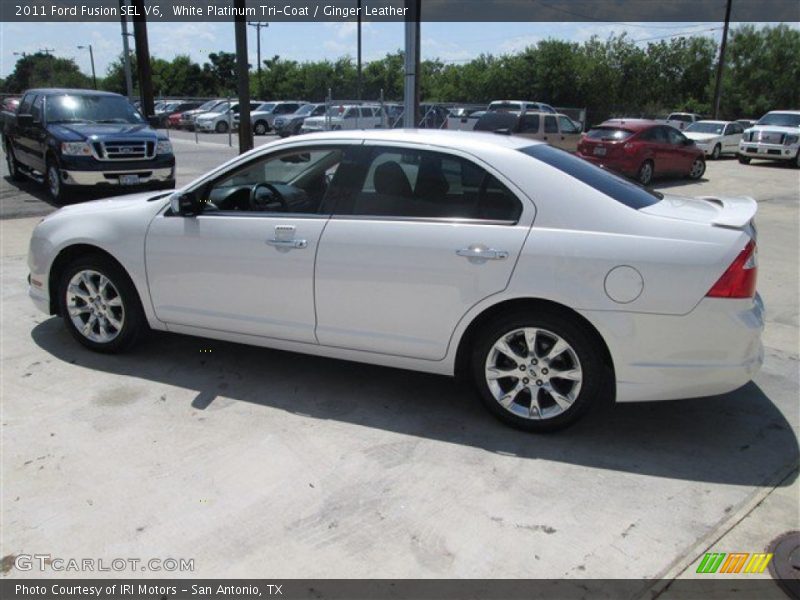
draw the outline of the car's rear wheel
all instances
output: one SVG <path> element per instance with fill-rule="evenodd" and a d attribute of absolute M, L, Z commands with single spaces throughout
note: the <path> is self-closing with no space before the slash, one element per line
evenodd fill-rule
<path fill-rule="evenodd" d="M 586 412 L 606 387 L 606 369 L 601 358 L 600 350 L 585 329 L 573 320 L 554 312 L 518 312 L 493 320 L 478 333 L 472 352 L 472 368 L 475 382 L 484 405 L 503 422 L 527 431 L 538 432 L 552 431 L 571 425 Z"/>
<path fill-rule="evenodd" d="M 20 168 L 19 164 L 14 155 L 13 149 L 9 141 L 6 145 L 5 151 L 9 177 L 13 181 L 18 181 L 23 178 L 23 174 Z"/>
<path fill-rule="evenodd" d="M 114 261 L 102 255 L 89 255 L 77 259 L 68 265 L 62 273 L 58 290 L 60 311 L 68 330 L 81 344 L 95 351 L 107 353 L 123 352 L 131 347 L 146 328 L 146 320 L 135 287 L 125 271 Z"/>
<path fill-rule="evenodd" d="M 228 123 L 224 121 L 221 121 L 216 124 L 215 129 L 216 133 L 227 133 L 229 128 L 229 127 Z"/>
<path fill-rule="evenodd" d="M 642 163 L 638 171 L 636 178 L 639 183 L 646 186 L 652 182 L 654 171 L 654 165 L 651 160 L 647 160 Z"/>
<path fill-rule="evenodd" d="M 740 154 L 739 156 L 738 154 L 738 159 L 739 163 L 746 165 L 750 164 L 751 160 L 749 157 L 744 156 Z"/>
<path fill-rule="evenodd" d="M 267 124 L 263 121 L 257 121 L 254 126 L 254 133 L 257 135 L 264 135 L 268 132 L 269 128 Z"/>
<path fill-rule="evenodd" d="M 721 154 L 721 146 L 719 144 L 715 145 L 715 146 L 712 151 L 711 157 L 713 160 L 717 160 L 720 158 Z"/>
<path fill-rule="evenodd" d="M 693 162 L 688 177 L 693 180 L 697 180 L 701 178 L 705 172 L 706 166 L 705 160 L 701 158 L 696 158 Z"/>

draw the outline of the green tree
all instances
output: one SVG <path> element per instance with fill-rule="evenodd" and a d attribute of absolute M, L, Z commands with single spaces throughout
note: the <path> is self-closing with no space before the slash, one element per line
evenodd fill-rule
<path fill-rule="evenodd" d="M 4 81 L 1 90 L 6 93 L 20 93 L 29 88 L 44 87 L 92 88 L 91 78 L 81 72 L 73 59 L 57 57 L 40 52 L 30 55 L 23 56 L 16 63 L 14 69 Z"/>

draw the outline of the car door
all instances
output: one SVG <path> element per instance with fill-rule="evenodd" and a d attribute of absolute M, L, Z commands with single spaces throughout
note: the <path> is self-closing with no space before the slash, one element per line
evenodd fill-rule
<path fill-rule="evenodd" d="M 517 135 L 531 139 L 539 140 L 543 140 L 543 135 L 540 131 L 541 127 L 541 119 L 539 113 L 523 113 L 519 118 L 519 122 L 516 134 Z"/>
<path fill-rule="evenodd" d="M 506 287 L 534 217 L 534 206 L 514 186 L 492 168 L 454 150 L 432 151 L 414 144 L 367 143 L 346 188 L 337 193 L 338 203 L 321 239 L 316 268 L 317 336 L 320 344 L 376 353 L 439 360 L 445 358 L 450 337 L 460 319 L 476 303 Z"/>
<path fill-rule="evenodd" d="M 560 135 L 557 119 L 555 115 L 551 115 L 544 115 L 543 124 L 543 135 L 542 140 L 551 145 L 557 146 L 560 141 L 559 137 Z"/>
<path fill-rule="evenodd" d="M 558 115 L 559 139 L 553 145 L 570 152 L 575 152 L 581 137 L 581 133 L 579 128 L 571 119 L 564 115 Z"/>
<path fill-rule="evenodd" d="M 688 173 L 695 158 L 694 144 L 690 144 L 688 138 L 679 131 L 673 128 L 667 130 L 668 140 L 668 147 L 667 151 L 670 158 L 670 161 L 667 167 L 670 173 L 684 174 Z"/>
<path fill-rule="evenodd" d="M 315 258 L 321 233 L 330 215 L 324 204 L 327 180 L 355 142 L 344 144 L 318 145 L 297 144 L 248 161 L 192 190 L 207 206 L 199 215 L 192 217 L 175 216 L 168 210 L 156 217 L 148 229 L 145 252 L 150 295 L 157 318 L 169 325 L 206 329 L 316 344 L 313 279 Z M 272 190 L 277 189 L 282 200 Z"/>
<path fill-rule="evenodd" d="M 23 126 L 17 120 L 16 129 L 16 135 L 12 137 L 14 155 L 19 162 L 28 167 L 40 170 L 39 163 L 36 156 L 35 128 L 34 124 Z M 37 96 L 32 93 L 28 93 L 23 97 L 18 108 L 17 115 L 31 115 L 33 103 Z"/>
<path fill-rule="evenodd" d="M 722 149 L 726 152 L 733 153 L 738 152 L 738 147 L 743 131 L 742 127 L 737 123 L 730 123 L 726 125 L 724 132 L 723 145 Z"/>

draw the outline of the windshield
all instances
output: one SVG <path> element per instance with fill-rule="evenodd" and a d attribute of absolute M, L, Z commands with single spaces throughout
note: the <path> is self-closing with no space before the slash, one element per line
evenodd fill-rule
<path fill-rule="evenodd" d="M 768 125 L 788 127 L 800 127 L 800 114 L 782 113 L 771 113 L 762 117 L 757 123 L 757 125 Z"/>
<path fill-rule="evenodd" d="M 688 127 L 685 131 L 688 132 L 702 133 L 717 134 L 722 134 L 725 126 L 725 123 L 697 122 Z"/>
<path fill-rule="evenodd" d="M 63 95 L 59 96 L 48 96 L 46 106 L 46 118 L 49 123 L 71 122 L 120 123 L 141 124 L 145 121 L 127 99 L 116 96 L 72 95 Z"/>
<path fill-rule="evenodd" d="M 622 141 L 633 135 L 632 131 L 622 129 L 613 127 L 598 127 L 592 129 L 586 134 L 587 138 L 608 141 Z"/>
<path fill-rule="evenodd" d="M 307 115 L 311 114 L 314 110 L 315 109 L 315 105 L 311 104 L 307 104 L 302 106 L 293 114 L 298 115 Z"/>
<path fill-rule="evenodd" d="M 631 208 L 638 209 L 653 205 L 662 199 L 663 195 L 592 164 L 565 151 L 545 144 L 520 148 L 521 152 L 552 166 L 621 203 Z"/>
<path fill-rule="evenodd" d="M 518 111 L 522 110 L 521 104 L 517 102 L 492 102 L 487 110 L 492 111 Z"/>
<path fill-rule="evenodd" d="M 276 104 L 274 103 L 265 103 L 260 105 L 257 109 L 258 112 L 272 112 L 275 108 Z"/>
<path fill-rule="evenodd" d="M 201 111 L 205 111 L 210 109 L 220 102 L 218 101 L 220 100 L 210 100 L 198 106 L 197 110 Z"/>

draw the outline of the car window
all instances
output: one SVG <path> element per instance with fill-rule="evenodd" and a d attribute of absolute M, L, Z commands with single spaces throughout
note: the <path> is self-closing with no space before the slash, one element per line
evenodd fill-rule
<path fill-rule="evenodd" d="M 627 206 L 636 209 L 647 207 L 659 202 L 663 197 L 661 193 L 646 189 L 640 185 L 607 170 L 596 166 L 566 151 L 544 144 L 539 144 L 519 149 L 522 153 L 549 165 Z"/>
<path fill-rule="evenodd" d="M 306 213 L 319 214 L 329 185 L 342 161 L 344 149 L 336 146 L 325 146 L 289 150 L 256 159 L 219 178 L 205 187 L 200 193 L 201 197 L 208 205 L 204 212 L 213 213 L 243 212 L 254 213 Z"/>
<path fill-rule="evenodd" d="M 673 128 L 667 128 L 667 135 L 669 143 L 675 145 L 683 145 L 687 138 L 681 133 L 677 130 Z"/>
<path fill-rule="evenodd" d="M 562 133 L 578 133 L 579 131 L 576 125 L 572 120 L 565 116 L 559 116 L 558 119 L 560 128 Z"/>
<path fill-rule="evenodd" d="M 389 148 L 373 148 L 362 157 L 363 182 L 348 201 L 337 206 L 335 214 L 420 219 L 471 219 L 510 222 L 517 222 L 522 210 L 522 204 L 501 182 L 481 167 L 463 158 L 443 153 L 425 150 Z"/>
<path fill-rule="evenodd" d="M 545 116 L 544 123 L 544 133 L 559 133 L 557 122 L 555 116 Z"/>
<path fill-rule="evenodd" d="M 540 115 L 536 114 L 523 114 L 520 119 L 520 133 L 538 133 L 540 125 Z"/>
<path fill-rule="evenodd" d="M 588 139 L 607 141 L 622 141 L 632 136 L 634 132 L 608 125 L 610 126 L 600 126 L 592 129 L 586 134 Z"/>
<path fill-rule="evenodd" d="M 24 96 L 18 108 L 18 114 L 30 114 L 32 103 L 33 103 L 34 95 L 29 93 Z"/>
<path fill-rule="evenodd" d="M 43 114 L 43 105 L 44 95 L 37 95 L 34 100 L 32 104 L 31 110 L 31 114 L 34 122 L 41 123 Z"/>

